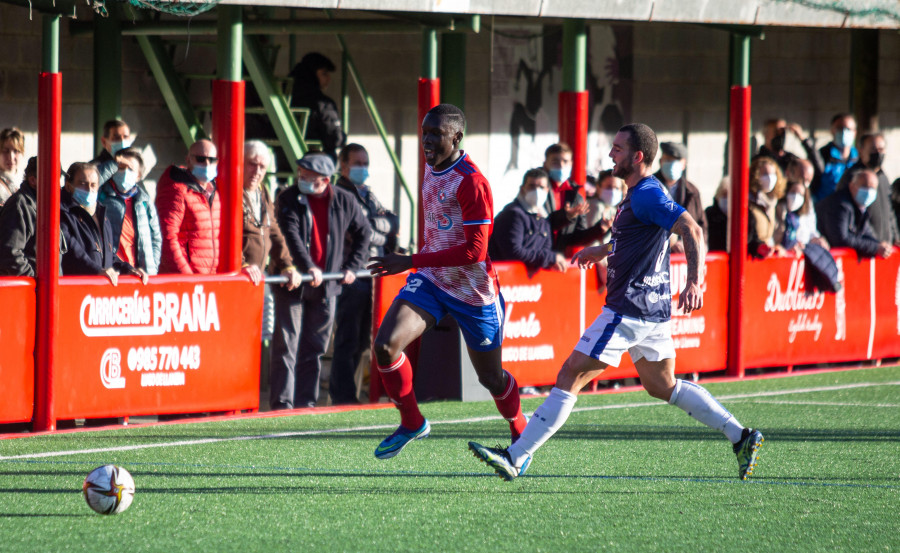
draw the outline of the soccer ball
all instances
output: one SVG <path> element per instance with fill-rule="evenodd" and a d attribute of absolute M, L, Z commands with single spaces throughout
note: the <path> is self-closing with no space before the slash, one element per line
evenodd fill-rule
<path fill-rule="evenodd" d="M 128 471 L 123 468 L 109 464 L 94 469 L 85 479 L 83 485 L 83 495 L 89 507 L 98 513 L 103 515 L 118 514 L 126 510 L 132 502 L 135 490 L 134 480 Z"/>

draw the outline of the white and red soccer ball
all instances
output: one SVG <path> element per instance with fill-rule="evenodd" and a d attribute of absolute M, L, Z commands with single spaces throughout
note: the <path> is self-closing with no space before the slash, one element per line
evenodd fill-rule
<path fill-rule="evenodd" d="M 134 480 L 128 471 L 123 468 L 109 464 L 94 469 L 85 479 L 83 485 L 83 494 L 87 503 L 95 512 L 105 515 L 118 514 L 126 510 L 132 503 L 135 490 Z"/>

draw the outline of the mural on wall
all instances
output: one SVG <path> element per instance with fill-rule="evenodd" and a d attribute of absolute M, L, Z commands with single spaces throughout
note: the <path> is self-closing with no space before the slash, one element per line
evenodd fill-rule
<path fill-rule="evenodd" d="M 528 169 L 542 165 L 544 149 L 558 141 L 558 94 L 562 89 L 562 30 L 560 26 L 535 26 L 496 27 L 493 42 L 491 87 L 490 158 L 486 170 L 493 188 L 495 211 L 499 212 L 517 193 L 523 175 Z M 588 57 L 586 71 L 586 87 L 590 94 L 587 172 L 591 176 L 612 166 L 608 154 L 612 138 L 619 127 L 631 116 L 632 40 L 630 27 L 591 25 L 588 29 Z"/>

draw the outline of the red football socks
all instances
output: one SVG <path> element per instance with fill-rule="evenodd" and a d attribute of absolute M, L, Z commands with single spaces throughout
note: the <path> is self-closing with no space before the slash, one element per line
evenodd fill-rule
<path fill-rule="evenodd" d="M 527 422 L 522 412 L 518 387 L 515 379 L 509 372 L 505 371 L 508 376 L 508 383 L 506 388 L 502 395 L 493 397 L 499 412 L 509 423 L 513 442 L 517 439 L 526 426 Z"/>
<path fill-rule="evenodd" d="M 412 367 L 405 353 L 401 352 L 401 356 L 388 367 L 382 367 L 376 363 L 385 390 L 388 396 L 399 410 L 401 415 L 401 425 L 410 430 L 417 430 L 423 425 L 425 420 L 418 407 L 413 388 L 413 378 Z"/>

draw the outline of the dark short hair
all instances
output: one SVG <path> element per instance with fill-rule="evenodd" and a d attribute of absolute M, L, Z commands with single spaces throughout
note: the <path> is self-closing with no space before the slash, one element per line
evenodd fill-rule
<path fill-rule="evenodd" d="M 466 117 L 462 110 L 457 106 L 450 104 L 440 104 L 430 109 L 425 115 L 436 115 L 449 122 L 456 128 L 458 132 L 465 132 L 466 124 Z"/>
<path fill-rule="evenodd" d="M 545 150 L 545 160 L 552 155 L 567 153 L 571 154 L 572 150 L 570 146 L 563 142 L 553 144 Z"/>
<path fill-rule="evenodd" d="M 122 127 L 129 126 L 124 121 L 117 119 L 105 121 L 103 128 L 103 137 L 108 137 L 111 131 Z"/>
<path fill-rule="evenodd" d="M 69 169 L 64 174 L 66 183 L 74 180 L 74 176 L 81 172 L 93 171 L 99 173 L 98 167 L 94 163 L 88 162 L 75 162 L 69 166 Z"/>
<path fill-rule="evenodd" d="M 24 173 L 23 178 L 23 183 L 26 182 L 29 177 L 37 177 L 37 157 L 33 156 L 28 159 Z"/>
<path fill-rule="evenodd" d="M 350 143 L 343 147 L 340 152 L 339 157 L 339 161 L 342 165 L 348 162 L 350 154 L 357 152 L 363 152 L 367 153 L 367 150 L 361 145 L 357 143 Z"/>
<path fill-rule="evenodd" d="M 830 126 L 834 126 L 834 124 L 843 119 L 849 117 L 853 117 L 853 114 L 845 112 L 841 112 L 836 114 L 832 117 L 830 124 Z"/>
<path fill-rule="evenodd" d="M 115 157 L 122 157 L 136 160 L 139 166 L 141 174 L 143 175 L 145 168 L 144 161 L 142 156 L 141 151 L 134 147 L 130 147 L 119 151 L 116 153 Z"/>
<path fill-rule="evenodd" d="M 627 143 L 633 152 L 641 152 L 644 157 L 644 166 L 650 166 L 655 159 L 658 149 L 658 141 L 655 132 L 647 125 L 640 123 L 633 123 L 621 127 L 618 132 L 626 133 L 628 137 Z"/>
<path fill-rule="evenodd" d="M 318 71 L 320 68 L 330 72 L 334 72 L 336 68 L 333 62 L 327 57 L 319 52 L 308 52 L 302 59 L 300 63 L 307 67 L 314 72 Z"/>
<path fill-rule="evenodd" d="M 534 168 L 529 170 L 524 174 L 521 187 L 524 186 L 530 178 L 531 179 L 544 178 L 549 179 L 548 173 L 542 168 Z"/>
<path fill-rule="evenodd" d="M 869 133 L 863 134 L 861 138 L 859 139 L 859 143 L 860 147 L 864 146 L 867 142 L 871 140 L 875 140 L 876 138 L 880 138 L 884 139 L 884 135 L 879 132 L 871 132 Z"/>

